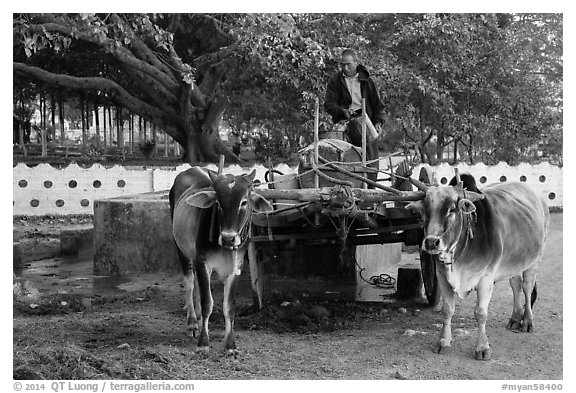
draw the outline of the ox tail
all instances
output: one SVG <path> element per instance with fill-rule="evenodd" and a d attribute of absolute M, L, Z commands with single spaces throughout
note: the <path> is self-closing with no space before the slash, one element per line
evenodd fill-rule
<path fill-rule="evenodd" d="M 537 286 L 535 282 L 533 290 L 531 294 L 531 306 L 532 308 L 537 299 Z"/>

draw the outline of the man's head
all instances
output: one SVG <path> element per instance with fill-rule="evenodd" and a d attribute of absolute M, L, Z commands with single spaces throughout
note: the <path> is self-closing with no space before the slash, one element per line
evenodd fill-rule
<path fill-rule="evenodd" d="M 352 49 L 345 49 L 341 55 L 340 62 L 340 66 L 344 75 L 348 77 L 354 76 L 357 72 L 358 61 L 357 56 L 357 52 Z"/>

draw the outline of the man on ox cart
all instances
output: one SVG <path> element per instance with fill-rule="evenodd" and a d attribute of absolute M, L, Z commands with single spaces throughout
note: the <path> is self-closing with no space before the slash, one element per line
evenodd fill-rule
<path fill-rule="evenodd" d="M 341 53 L 340 64 L 341 70 L 332 76 L 328 82 L 324 106 L 327 113 L 331 115 L 335 124 L 342 121 L 347 123 L 345 134 L 349 142 L 356 146 L 362 147 L 362 133 L 361 129 L 362 109 L 362 99 L 365 99 L 365 103 L 367 119 L 367 134 L 366 157 L 367 161 L 378 160 L 378 136 L 382 130 L 384 115 L 384 107 L 379 96 L 377 88 L 368 71 L 363 65 L 359 64 L 357 53 L 352 49 L 346 49 Z M 369 173 L 370 180 L 376 180 L 377 173 Z M 376 161 L 369 166 L 378 168 L 378 162 Z M 370 133 L 370 127 L 376 132 Z"/>

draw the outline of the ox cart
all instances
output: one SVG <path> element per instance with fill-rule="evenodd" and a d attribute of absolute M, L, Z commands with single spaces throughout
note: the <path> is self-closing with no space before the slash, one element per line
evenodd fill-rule
<path fill-rule="evenodd" d="M 263 282 L 262 278 L 264 254 L 271 245 L 319 242 L 329 242 L 342 251 L 347 247 L 372 244 L 401 243 L 410 246 L 420 246 L 423 236 L 423 223 L 420 216 L 404 208 L 406 203 L 424 198 L 424 192 L 413 189 L 413 185 L 430 184 L 432 179 L 429 170 L 422 169 L 417 180 L 410 177 L 411 169 L 407 159 L 401 163 L 395 173 L 381 171 L 366 161 L 366 143 L 367 139 L 366 120 L 362 121 L 363 148 L 355 147 L 334 134 L 327 134 L 328 138 L 321 139 L 318 130 L 318 108 L 317 104 L 313 144 L 299 151 L 300 159 L 298 173 L 286 174 L 274 170 L 270 163 L 266 178 L 267 188 L 256 188 L 255 192 L 266 198 L 275 208 L 271 213 L 254 212 L 252 216 L 251 241 L 248 250 L 248 255 L 255 305 L 262 307 Z M 437 301 L 438 291 L 436 282 L 435 261 L 431 255 L 420 252 L 421 269 L 425 295 L 431 306 Z M 383 173 L 388 177 L 373 182 L 374 175 Z"/>

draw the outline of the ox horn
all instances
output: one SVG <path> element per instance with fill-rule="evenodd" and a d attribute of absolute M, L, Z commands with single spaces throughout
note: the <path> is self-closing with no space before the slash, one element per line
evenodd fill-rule
<path fill-rule="evenodd" d="M 463 195 L 464 187 L 463 188 L 463 183 L 459 174 L 458 168 L 454 168 L 456 184 L 455 188 L 457 191 L 459 195 Z"/>
<path fill-rule="evenodd" d="M 414 185 L 420 190 L 426 193 L 428 190 L 428 186 L 419 180 L 415 179 L 411 177 L 408 177 L 408 178 L 413 185 Z"/>
<path fill-rule="evenodd" d="M 454 168 L 455 176 L 457 184 L 462 182 L 460 177 L 458 168 Z"/>

